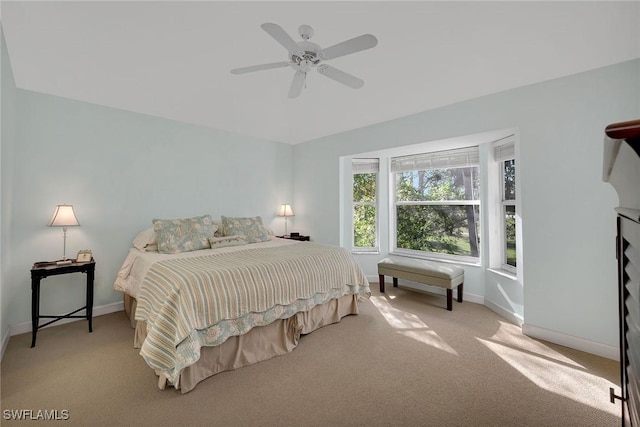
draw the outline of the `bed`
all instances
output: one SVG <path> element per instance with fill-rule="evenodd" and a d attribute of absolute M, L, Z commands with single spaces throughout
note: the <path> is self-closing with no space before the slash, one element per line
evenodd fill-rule
<path fill-rule="evenodd" d="M 296 347 L 301 336 L 329 324 L 340 322 L 343 317 L 358 313 L 358 301 L 371 293 L 366 277 L 349 252 L 336 246 L 278 238 L 270 235 L 247 243 L 246 235 L 228 233 L 237 231 L 227 229 L 227 235 L 209 238 L 211 247 L 173 253 L 160 253 L 154 244 L 134 242 L 114 282 L 114 288 L 125 293 L 125 309 L 135 329 L 134 344 L 146 362 L 158 375 L 160 388 L 170 385 L 184 393 L 191 391 L 199 382 L 217 373 L 249 365 L 288 353 Z M 152 239 L 159 234 L 146 232 Z"/>

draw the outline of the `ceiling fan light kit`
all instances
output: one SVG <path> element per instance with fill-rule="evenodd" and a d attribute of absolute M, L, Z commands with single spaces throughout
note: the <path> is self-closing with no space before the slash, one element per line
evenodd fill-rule
<path fill-rule="evenodd" d="M 238 68 L 231 70 L 231 74 L 242 74 L 269 69 L 291 67 L 295 72 L 289 91 L 289 98 L 295 98 L 299 96 L 306 81 L 306 75 L 315 67 L 318 73 L 354 89 L 361 88 L 364 84 L 363 80 L 341 70 L 321 62 L 372 48 L 377 45 L 377 38 L 369 33 L 342 42 L 323 49 L 318 45 L 308 40 L 315 34 L 313 28 L 308 25 L 302 25 L 297 29 L 302 41 L 297 42 L 279 25 L 272 23 L 265 23 L 260 27 L 288 51 L 289 61 L 263 64 Z"/>

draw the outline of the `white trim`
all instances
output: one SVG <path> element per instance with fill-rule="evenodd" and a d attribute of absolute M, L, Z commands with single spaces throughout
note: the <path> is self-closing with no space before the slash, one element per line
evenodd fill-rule
<path fill-rule="evenodd" d="M 573 336 L 550 330 L 533 325 L 524 323 L 522 327 L 523 334 L 533 338 L 542 339 L 557 344 L 596 355 L 618 361 L 620 360 L 619 353 L 619 348 Z"/>
<path fill-rule="evenodd" d="M 522 327 L 524 320 L 521 316 L 506 308 L 497 304 L 491 300 L 485 299 L 484 304 L 486 307 L 508 320 L 510 322 L 518 326 Z"/>
<path fill-rule="evenodd" d="M 399 248 L 395 247 L 390 253 L 390 255 L 420 259 L 451 263 L 471 266 L 476 267 L 481 267 L 480 257 L 477 258 L 469 256 L 446 254 L 442 253 L 421 251 L 409 249 Z"/>
<path fill-rule="evenodd" d="M 4 336 L 3 338 L 2 336 L 2 345 L 0 355 L 0 359 L 1 361 L 3 357 L 6 349 L 8 345 L 10 337 L 10 328 L 7 328 L 7 330 Z"/>
<path fill-rule="evenodd" d="M 380 253 L 379 249 L 377 248 L 356 248 L 352 249 L 351 253 L 355 255 L 379 255 Z"/>
<path fill-rule="evenodd" d="M 487 268 L 487 272 L 488 271 L 506 278 L 516 281 L 517 277 L 515 271 L 511 272 L 510 270 L 503 269 L 502 267 L 500 268 Z"/>
<path fill-rule="evenodd" d="M 399 280 L 399 288 L 407 289 L 413 291 L 426 294 L 438 294 L 446 297 L 446 289 L 439 287 L 421 284 L 419 285 L 413 285 L 407 282 L 403 282 L 402 280 Z M 463 302 L 476 303 L 476 304 L 485 305 L 485 298 L 482 296 L 473 294 L 463 291 Z M 421 289 L 415 286 L 420 286 L 427 287 L 429 290 Z M 455 292 L 453 295 L 453 300 L 457 301 Z M 454 309 L 455 311 L 455 304 Z"/>
<path fill-rule="evenodd" d="M 413 283 L 399 278 L 398 283 L 399 288 L 405 289 L 431 295 L 436 294 L 446 296 L 446 290 L 440 287 L 423 284 Z M 463 301 L 485 305 L 485 300 L 483 296 L 468 293 L 463 291 Z M 367 279 L 371 282 L 379 282 L 379 277 L 377 276 L 372 277 L 367 275 Z M 385 276 L 385 284 L 386 287 L 391 286 L 393 282 L 390 280 L 386 280 L 390 276 Z M 454 295 L 454 301 L 456 298 L 454 293 Z"/>
<path fill-rule="evenodd" d="M 101 306 L 94 307 L 92 312 L 93 318 L 103 315 L 125 310 L 124 309 L 124 302 L 117 302 Z M 10 326 L 10 335 L 12 336 L 30 332 L 32 332 L 32 321 L 15 324 Z M 45 327 L 43 329 L 76 321 L 82 321 L 87 319 L 77 318 L 72 318 L 68 319 L 63 319 Z"/>
<path fill-rule="evenodd" d="M 469 205 L 480 206 L 480 199 L 476 200 L 441 200 L 419 201 L 397 201 L 394 203 L 398 206 L 442 206 L 440 205 L 449 206 L 467 206 Z"/>

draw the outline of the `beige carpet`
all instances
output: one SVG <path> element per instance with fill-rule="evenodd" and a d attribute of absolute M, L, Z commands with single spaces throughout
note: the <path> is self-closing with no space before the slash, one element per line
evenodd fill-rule
<path fill-rule="evenodd" d="M 40 330 L 36 348 L 30 349 L 30 333 L 12 337 L 1 364 L 1 387 L 2 425 L 129 426 L 570 426 L 619 426 L 620 405 L 608 403 L 609 386 L 619 389 L 617 362 L 524 337 L 518 328 L 479 304 L 454 302 L 453 312 L 445 311 L 445 298 L 389 287 L 385 296 L 374 290 L 371 299 L 361 304 L 361 313 L 307 335 L 293 352 L 252 366 L 210 377 L 185 396 L 173 389 L 158 391 L 155 376 L 132 346 L 133 334 L 122 312 L 94 318 L 94 332 L 89 334 L 83 321 Z M 68 421 L 7 421 L 7 410 L 31 410 L 34 417 L 42 410 L 68 411 Z"/>

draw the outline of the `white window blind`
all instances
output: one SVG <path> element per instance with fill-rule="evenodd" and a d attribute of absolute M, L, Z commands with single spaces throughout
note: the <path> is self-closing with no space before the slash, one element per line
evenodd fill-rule
<path fill-rule="evenodd" d="M 515 141 L 511 138 L 505 141 L 501 141 L 494 143 L 493 151 L 495 160 L 500 162 L 501 161 L 510 160 L 515 158 Z"/>
<path fill-rule="evenodd" d="M 352 159 L 352 170 L 353 174 L 374 173 L 379 173 L 379 159 Z"/>
<path fill-rule="evenodd" d="M 422 170 L 475 166 L 479 165 L 479 148 L 477 146 L 460 149 L 450 150 L 412 155 L 409 156 L 395 157 L 391 159 L 391 172 L 395 173 Z"/>

